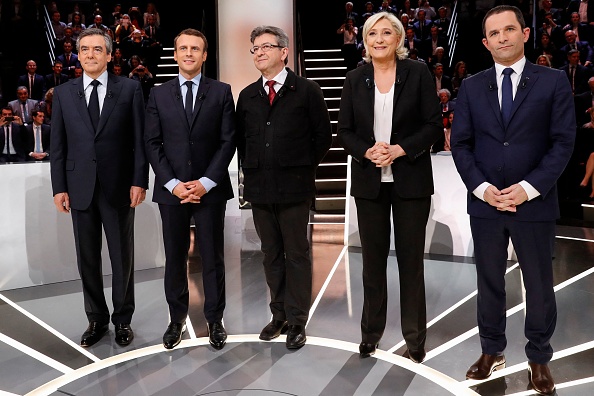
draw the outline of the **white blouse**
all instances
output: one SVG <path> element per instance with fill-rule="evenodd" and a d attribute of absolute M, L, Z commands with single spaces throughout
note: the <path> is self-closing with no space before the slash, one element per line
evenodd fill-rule
<path fill-rule="evenodd" d="M 376 142 L 385 142 L 390 144 L 392 129 L 393 106 L 394 94 L 394 86 L 393 84 L 387 93 L 381 93 L 377 87 L 375 87 L 374 118 L 374 136 Z M 394 182 L 391 165 L 381 168 L 381 182 Z"/>

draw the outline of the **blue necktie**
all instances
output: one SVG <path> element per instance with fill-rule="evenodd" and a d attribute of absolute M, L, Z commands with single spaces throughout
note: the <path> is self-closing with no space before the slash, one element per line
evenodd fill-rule
<path fill-rule="evenodd" d="M 502 71 L 504 76 L 502 86 L 502 94 L 501 109 L 504 125 L 507 125 L 510 119 L 513 102 L 513 97 L 511 77 L 509 76 L 515 71 L 511 68 L 507 68 Z"/>
<path fill-rule="evenodd" d="M 40 153 L 42 152 L 41 147 L 41 129 L 39 126 L 35 126 L 34 124 L 35 134 L 35 145 L 34 152 L 36 153 Z"/>

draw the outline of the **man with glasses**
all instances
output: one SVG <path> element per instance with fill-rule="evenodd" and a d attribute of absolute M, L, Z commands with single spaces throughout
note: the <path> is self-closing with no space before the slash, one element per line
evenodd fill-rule
<path fill-rule="evenodd" d="M 285 66 L 288 62 L 288 37 L 282 29 L 271 26 L 260 26 L 253 30 L 250 37 L 254 64 L 263 76 L 243 90 L 239 96 L 237 109 L 237 131 L 238 149 L 244 176 L 244 199 L 251 203 L 255 227 L 261 242 L 261 249 L 264 254 L 264 268 L 271 298 L 272 321 L 261 330 L 260 339 L 271 340 L 288 331 L 285 345 L 290 349 L 298 349 L 306 343 L 305 326 L 307 322 L 311 300 L 312 268 L 307 233 L 310 207 L 315 193 L 315 170 L 330 147 L 332 139 L 329 115 L 321 89 L 316 83 L 298 76 Z"/>

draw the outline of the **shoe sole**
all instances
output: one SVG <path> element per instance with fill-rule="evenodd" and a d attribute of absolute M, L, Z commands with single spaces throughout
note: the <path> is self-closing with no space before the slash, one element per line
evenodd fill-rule
<path fill-rule="evenodd" d="M 305 347 L 306 342 L 301 343 L 303 344 L 287 346 L 286 345 L 287 349 L 294 350 L 302 348 L 304 345 Z"/>

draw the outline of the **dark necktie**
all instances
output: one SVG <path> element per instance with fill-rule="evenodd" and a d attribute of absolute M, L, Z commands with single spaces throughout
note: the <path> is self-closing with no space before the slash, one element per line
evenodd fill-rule
<path fill-rule="evenodd" d="M 32 96 L 33 87 L 34 83 L 34 76 L 32 75 L 30 75 L 30 91 L 29 91 Z"/>
<path fill-rule="evenodd" d="M 572 92 L 575 92 L 575 66 L 570 66 L 570 80 L 571 84 Z"/>
<path fill-rule="evenodd" d="M 191 125 L 193 116 L 193 94 L 192 90 L 193 82 L 191 81 L 186 81 L 185 84 L 187 87 L 187 89 L 185 101 L 185 111 L 188 123 Z"/>
<path fill-rule="evenodd" d="M 513 102 L 513 97 L 512 84 L 510 75 L 514 72 L 512 68 L 505 68 L 503 71 L 504 79 L 503 77 L 502 89 L 501 110 L 503 118 L 504 123 L 506 126 L 508 122 L 511 115 L 512 106 Z"/>
<path fill-rule="evenodd" d="M 97 80 L 94 80 L 90 83 L 93 87 L 90 97 L 88 105 L 88 109 L 91 120 L 95 131 L 97 131 L 100 115 L 100 111 L 98 93 L 98 87 L 101 83 Z"/>
<path fill-rule="evenodd" d="M 276 91 L 274 90 L 274 86 L 276 82 L 274 80 L 270 80 L 266 82 L 266 84 L 269 88 L 268 97 L 270 105 L 272 105 L 274 99 L 276 95 Z"/>

